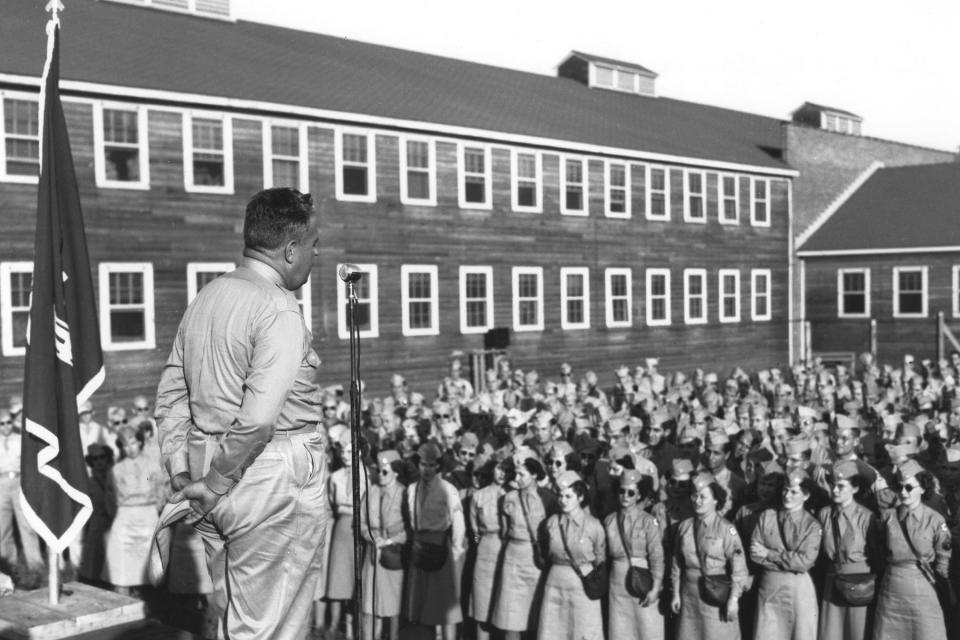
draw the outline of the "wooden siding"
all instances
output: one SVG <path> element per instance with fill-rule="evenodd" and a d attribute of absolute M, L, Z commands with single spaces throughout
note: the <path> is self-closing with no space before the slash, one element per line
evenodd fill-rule
<path fill-rule="evenodd" d="M 960 264 L 960 254 L 943 253 L 890 256 L 812 257 L 805 259 L 805 313 L 811 325 L 811 346 L 813 351 L 848 351 L 858 353 L 869 349 L 870 318 L 852 319 L 838 317 L 838 269 L 870 269 L 870 315 L 877 323 L 878 359 L 882 362 L 899 361 L 906 352 L 921 358 L 935 358 L 937 345 L 937 313 L 942 311 L 949 327 L 960 335 L 960 318 L 953 317 L 953 267 Z M 893 268 L 900 267 L 927 267 L 927 316 L 920 318 L 894 318 L 894 297 Z"/>
<path fill-rule="evenodd" d="M 390 374 L 403 371 L 416 389 L 430 391 L 444 374 L 446 359 L 453 350 L 471 351 L 483 347 L 483 335 L 460 335 L 458 269 L 462 265 L 485 265 L 493 267 L 495 327 L 512 327 L 512 266 L 543 266 L 544 331 L 511 333 L 510 357 L 520 369 L 538 368 L 551 377 L 563 360 L 575 363 L 578 374 L 592 367 L 607 381 L 620 363 L 636 364 L 647 356 L 660 356 L 662 370 L 700 366 L 723 369 L 737 364 L 749 368 L 787 364 L 787 250 L 789 181 L 773 178 L 770 199 L 771 227 L 749 225 L 749 179 L 741 177 L 740 225 L 718 224 L 717 172 L 706 171 L 707 224 L 683 223 L 683 168 L 669 167 L 671 220 L 646 220 L 646 164 L 631 160 L 631 219 L 604 217 L 604 160 L 590 156 L 585 178 L 589 216 L 580 217 L 560 215 L 559 153 L 543 150 L 543 213 L 519 213 L 511 210 L 510 149 L 501 145 L 492 146 L 492 206 L 488 211 L 458 208 L 457 144 L 445 139 L 436 141 L 437 206 L 403 205 L 399 198 L 398 136 L 384 132 L 376 135 L 376 203 L 339 202 L 334 195 L 334 128 L 315 122 L 308 129 L 309 188 L 321 214 L 322 251 L 312 275 L 313 341 L 324 362 L 319 378 L 323 384 L 341 383 L 349 379 L 348 342 L 338 337 L 336 264 L 343 261 L 378 264 L 379 337 L 362 340 L 361 374 L 374 394 L 386 393 Z M 183 184 L 183 113 L 171 109 L 149 111 L 150 188 L 147 192 L 95 187 L 91 103 L 69 101 L 65 106 L 84 210 L 93 271 L 100 262 L 151 262 L 154 268 L 156 349 L 106 352 L 107 380 L 95 399 L 101 410 L 111 403 L 127 406 L 135 393 L 153 394 L 186 302 L 186 269 L 189 262 L 239 262 L 243 211 L 247 199 L 263 185 L 262 120 L 237 114 L 232 120 L 234 195 L 186 193 Z M 406 263 L 438 266 L 439 336 L 405 337 L 401 333 L 400 270 Z M 0 238 L 1 261 L 32 260 L 36 185 L 0 183 L 0 212 L 6 231 Z M 590 287 L 590 330 L 560 329 L 560 268 L 588 267 Z M 632 328 L 609 329 L 605 326 L 604 268 L 632 268 Z M 645 271 L 648 267 L 671 269 L 671 326 L 646 327 Z M 683 268 L 707 269 L 708 324 L 687 327 L 683 321 Z M 717 269 L 739 269 L 741 280 L 741 322 L 728 325 L 719 322 Z M 750 319 L 750 268 L 771 269 L 771 321 L 755 322 Z M 20 390 L 23 357 L 0 357 L 0 400 Z"/>

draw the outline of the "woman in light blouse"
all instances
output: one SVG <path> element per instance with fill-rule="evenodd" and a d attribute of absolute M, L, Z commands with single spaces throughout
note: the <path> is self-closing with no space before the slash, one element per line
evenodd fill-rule
<path fill-rule="evenodd" d="M 717 513 L 727 498 L 726 491 L 707 473 L 701 473 L 693 482 L 695 516 L 684 520 L 678 527 L 671 562 L 671 582 L 673 589 L 671 608 L 674 614 L 679 614 L 676 635 L 677 640 L 739 640 L 741 636 L 737 618 L 739 611 L 738 599 L 748 574 L 742 543 L 735 527 Z M 718 607 L 707 602 L 701 597 L 701 576 L 712 576 L 725 573 L 730 579 L 731 585 L 727 601 Z"/>
<path fill-rule="evenodd" d="M 477 624 L 477 640 L 489 639 L 493 589 L 498 559 L 502 546 L 500 536 L 500 510 L 505 491 L 505 485 L 509 471 L 512 475 L 513 466 L 510 457 L 498 463 L 492 460 L 474 471 L 475 478 L 479 476 L 480 481 L 484 486 L 473 493 L 470 502 L 469 515 L 470 529 L 473 533 L 476 547 L 476 555 L 472 580 L 472 587 L 468 603 L 469 615 Z"/>
<path fill-rule="evenodd" d="M 588 502 L 587 487 L 577 472 L 567 471 L 556 479 L 561 492 L 559 498 L 561 513 L 549 517 L 545 529 L 550 567 L 544 588 L 539 620 L 538 640 L 568 639 L 573 640 L 604 640 L 601 600 L 592 600 L 587 597 L 580 577 L 573 567 L 574 562 L 584 576 L 606 561 L 606 538 L 602 524 L 585 509 Z"/>
<path fill-rule="evenodd" d="M 610 637 L 619 640 L 663 640 L 665 631 L 663 617 L 657 605 L 664 572 L 664 558 L 661 531 L 656 519 L 643 510 L 641 501 L 652 493 L 652 481 L 635 470 L 624 470 L 619 479 L 619 511 L 606 516 L 604 526 L 606 534 L 608 555 L 613 561 L 610 576 L 608 627 Z M 652 587 L 646 597 L 641 600 L 629 593 L 626 588 L 626 576 L 631 566 L 647 569 L 652 573 Z"/>

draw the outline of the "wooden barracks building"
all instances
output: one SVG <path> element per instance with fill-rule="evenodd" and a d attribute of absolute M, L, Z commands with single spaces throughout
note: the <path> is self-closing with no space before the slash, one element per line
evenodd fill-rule
<path fill-rule="evenodd" d="M 488 330 L 505 329 L 513 362 L 553 375 L 564 359 L 608 377 L 617 365 L 659 355 L 662 368 L 786 365 L 792 358 L 788 336 L 791 319 L 791 184 L 797 173 L 783 160 L 781 120 L 658 96 L 655 73 L 639 65 L 573 51 L 559 62 L 556 78 L 231 19 L 228 0 L 72 0 L 62 15 L 61 85 L 85 217 L 108 376 L 99 397 L 126 404 L 134 393 L 153 393 L 182 312 L 200 287 L 235 264 L 240 254 L 243 209 L 250 195 L 265 187 L 288 184 L 312 193 L 320 211 L 323 247 L 316 268 L 298 297 L 322 359 L 321 383 L 345 382 L 349 376 L 345 292 L 336 270 L 344 261 L 361 265 L 362 376 L 375 394 L 385 393 L 390 374 L 403 371 L 416 389 L 428 390 L 443 374 L 451 351 L 483 351 Z M 36 200 L 38 87 L 44 59 L 46 14 L 35 0 L 0 0 L 0 348 L 0 392 L 5 398 L 21 386 Z"/>

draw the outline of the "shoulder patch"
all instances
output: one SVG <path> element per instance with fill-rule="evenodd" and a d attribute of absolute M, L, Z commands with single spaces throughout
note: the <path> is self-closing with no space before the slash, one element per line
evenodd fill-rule
<path fill-rule="evenodd" d="M 949 532 L 949 529 L 944 521 L 940 525 L 939 529 L 942 531 L 947 532 Z"/>
<path fill-rule="evenodd" d="M 658 518 L 654 517 L 652 519 L 654 525 L 657 526 L 660 524 Z"/>
<path fill-rule="evenodd" d="M 736 527 L 732 526 L 729 529 L 729 533 L 732 535 L 737 535 Z"/>

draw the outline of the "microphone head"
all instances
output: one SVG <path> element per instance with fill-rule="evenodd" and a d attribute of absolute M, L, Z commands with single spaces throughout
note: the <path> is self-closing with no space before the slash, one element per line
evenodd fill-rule
<path fill-rule="evenodd" d="M 348 283 L 351 282 L 356 282 L 362 277 L 363 273 L 357 265 L 348 263 L 340 264 L 338 271 L 338 274 L 341 280 Z"/>

